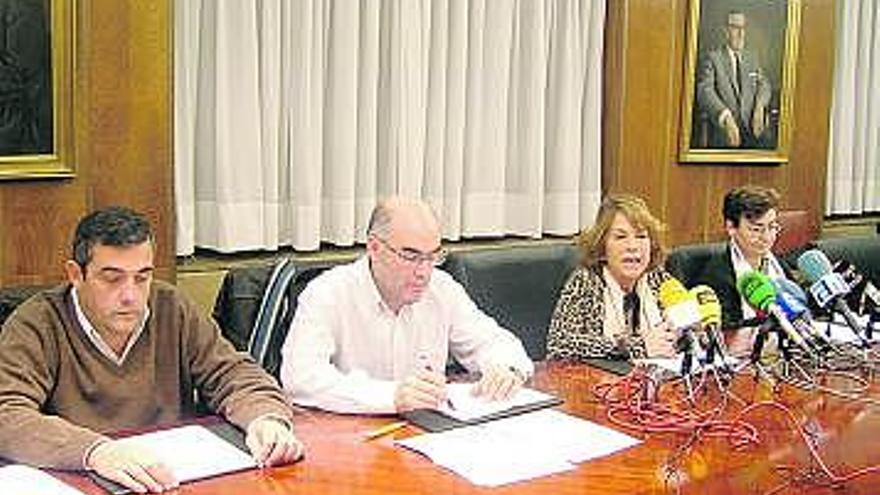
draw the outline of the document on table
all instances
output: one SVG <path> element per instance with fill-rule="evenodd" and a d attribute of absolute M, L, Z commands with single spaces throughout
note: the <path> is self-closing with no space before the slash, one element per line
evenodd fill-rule
<path fill-rule="evenodd" d="M 520 389 L 509 399 L 493 401 L 472 394 L 474 384 L 468 383 L 452 383 L 447 385 L 447 391 L 448 401 L 438 410 L 444 414 L 461 421 L 468 421 L 508 411 L 512 412 L 521 407 L 527 407 L 531 405 L 557 405 L 560 401 L 555 396 L 529 388 L 524 387 Z"/>
<path fill-rule="evenodd" d="M 83 495 L 83 493 L 49 474 L 33 467 L 17 464 L 0 467 L 0 486 L 4 495 Z"/>
<path fill-rule="evenodd" d="M 256 463 L 250 455 L 206 427 L 199 425 L 189 425 L 118 439 L 122 443 L 134 445 L 148 450 L 154 454 L 158 460 L 167 466 L 178 481 L 182 483 L 256 467 Z M 98 482 L 114 494 L 130 492 L 122 487 L 102 479 Z"/>
<path fill-rule="evenodd" d="M 397 444 L 425 455 L 435 463 L 481 486 L 496 486 L 574 469 L 576 463 L 611 454 L 638 444 L 640 440 L 606 427 L 551 409 L 544 409 L 487 423 L 454 429 L 438 433 L 428 433 L 396 441 Z"/>
<path fill-rule="evenodd" d="M 858 344 L 860 341 L 846 323 L 843 317 L 835 313 L 831 321 L 813 321 L 814 328 L 823 333 L 833 341 L 843 343 Z M 861 331 L 861 335 L 867 339 L 865 329 L 869 322 L 869 317 L 866 315 L 857 315 L 856 319 Z M 875 330 L 870 341 L 875 342 L 880 341 L 880 327 L 875 327 Z"/>

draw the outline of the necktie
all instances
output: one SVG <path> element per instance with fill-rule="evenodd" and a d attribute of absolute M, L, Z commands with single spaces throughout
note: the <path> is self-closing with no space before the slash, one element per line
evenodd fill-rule
<path fill-rule="evenodd" d="M 640 301 L 638 295 L 633 291 L 624 295 L 623 302 L 623 312 L 629 329 L 632 333 L 636 333 L 640 325 Z"/>
<path fill-rule="evenodd" d="M 741 56 L 739 52 L 734 52 L 735 76 L 735 87 L 737 91 L 738 95 L 741 94 L 742 74 L 742 63 Z"/>

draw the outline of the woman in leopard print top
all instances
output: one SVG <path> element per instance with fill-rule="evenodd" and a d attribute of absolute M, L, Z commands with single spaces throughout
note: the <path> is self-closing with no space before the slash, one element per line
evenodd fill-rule
<path fill-rule="evenodd" d="M 636 358 L 674 355 L 674 336 L 663 320 L 657 301 L 659 286 L 669 276 L 662 267 L 663 251 L 659 237 L 663 226 L 650 212 L 642 199 L 628 194 L 609 195 L 602 203 L 594 225 L 581 233 L 578 240 L 583 256 L 582 265 L 571 274 L 562 291 L 549 327 L 547 355 L 549 359 L 580 360 L 591 358 Z"/>

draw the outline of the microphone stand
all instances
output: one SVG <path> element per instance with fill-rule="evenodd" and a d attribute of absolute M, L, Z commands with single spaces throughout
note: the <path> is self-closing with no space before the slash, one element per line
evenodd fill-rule
<path fill-rule="evenodd" d="M 758 327 L 755 339 L 749 361 L 756 371 L 755 380 L 764 379 L 770 382 L 774 391 L 776 387 L 776 381 L 771 373 L 770 374 L 761 361 L 761 357 L 768 334 L 775 329 L 776 324 L 774 320 L 768 317 L 763 320 Z"/>
<path fill-rule="evenodd" d="M 680 373 L 685 383 L 687 399 L 691 405 L 695 405 L 695 400 L 693 386 L 691 378 L 691 372 L 693 367 L 695 340 L 692 328 L 687 327 L 683 329 L 676 345 L 683 353 Z"/>

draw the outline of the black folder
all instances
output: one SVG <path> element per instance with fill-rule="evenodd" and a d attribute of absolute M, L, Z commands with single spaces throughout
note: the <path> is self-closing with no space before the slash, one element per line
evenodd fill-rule
<path fill-rule="evenodd" d="M 553 407 L 564 403 L 561 398 L 553 396 L 546 399 L 515 406 L 507 409 L 464 421 L 454 418 L 434 409 L 419 409 L 400 413 L 401 417 L 413 424 L 429 432 L 440 432 L 456 428 L 483 423 L 494 420 L 513 416 L 549 407 Z"/>

